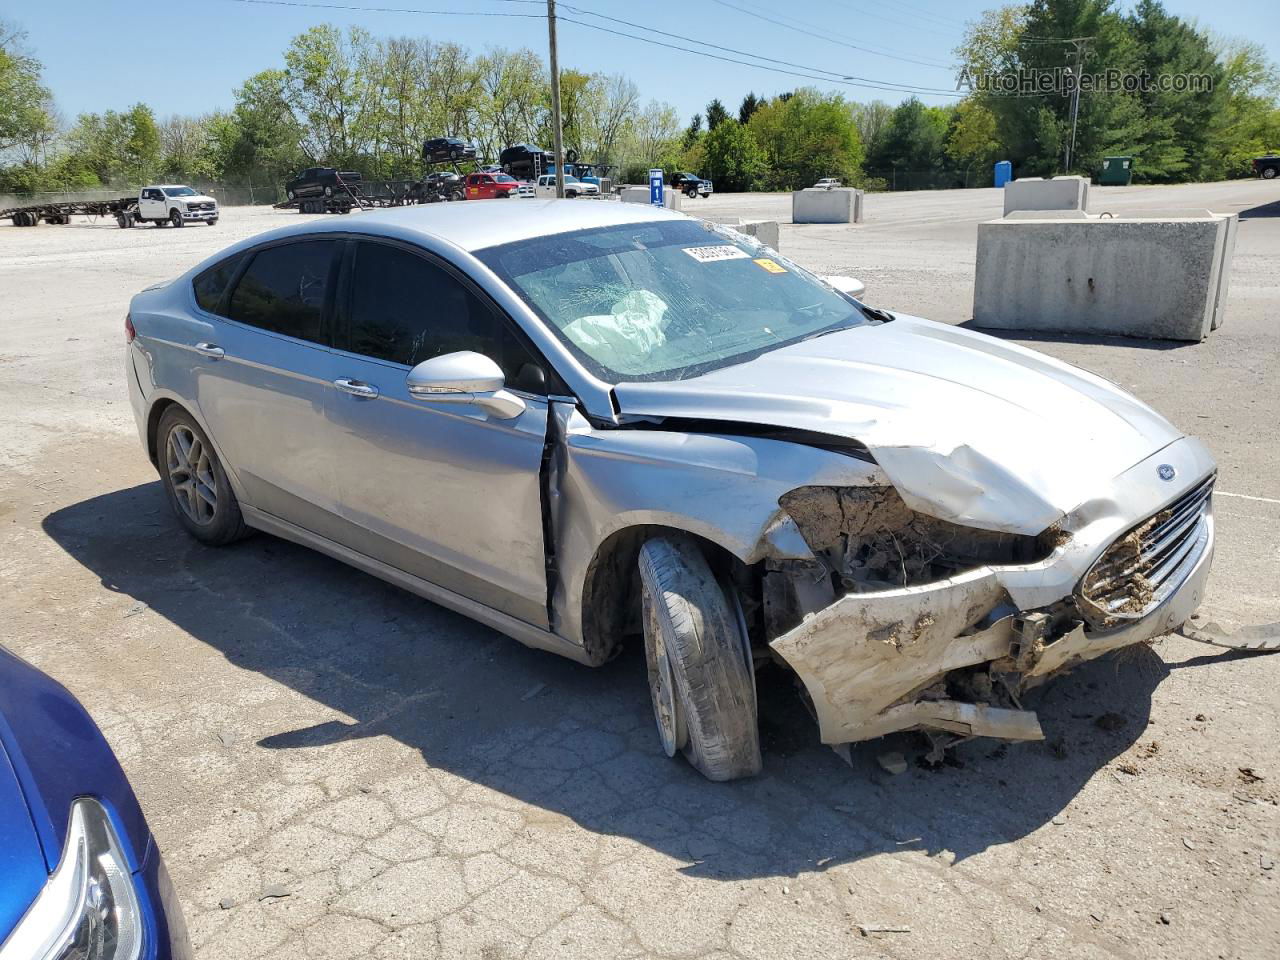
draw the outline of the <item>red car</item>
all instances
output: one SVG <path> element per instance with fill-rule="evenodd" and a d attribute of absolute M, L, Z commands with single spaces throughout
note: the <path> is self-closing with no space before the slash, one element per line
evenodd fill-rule
<path fill-rule="evenodd" d="M 511 176 L 501 173 L 473 173 L 467 175 L 465 179 L 465 199 L 470 200 L 481 199 L 504 198 L 516 195 L 519 190 L 519 183 Z"/>

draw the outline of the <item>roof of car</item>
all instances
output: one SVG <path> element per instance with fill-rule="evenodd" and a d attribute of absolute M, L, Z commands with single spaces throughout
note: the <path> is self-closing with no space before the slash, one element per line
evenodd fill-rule
<path fill-rule="evenodd" d="M 406 232 L 438 237 L 466 250 L 472 251 L 538 237 L 596 227 L 685 218 L 682 214 L 649 205 L 613 201 L 551 198 L 475 201 L 415 205 L 363 213 L 340 221 L 342 232 L 401 236 Z M 287 228 L 279 233 L 332 232 L 337 224 L 329 217 Z"/>

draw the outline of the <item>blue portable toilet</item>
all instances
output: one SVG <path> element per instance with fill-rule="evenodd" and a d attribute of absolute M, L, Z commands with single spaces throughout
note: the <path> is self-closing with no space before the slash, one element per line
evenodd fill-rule
<path fill-rule="evenodd" d="M 1001 161 L 994 164 L 994 187 L 1001 188 L 1012 179 L 1012 166 L 1010 161 Z"/>

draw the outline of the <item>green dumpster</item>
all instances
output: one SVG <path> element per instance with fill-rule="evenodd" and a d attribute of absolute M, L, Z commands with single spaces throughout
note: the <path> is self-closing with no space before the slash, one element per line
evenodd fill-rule
<path fill-rule="evenodd" d="M 1129 186 L 1132 179 L 1132 157 L 1125 156 L 1105 157 L 1098 178 L 1098 185 L 1103 186 Z"/>

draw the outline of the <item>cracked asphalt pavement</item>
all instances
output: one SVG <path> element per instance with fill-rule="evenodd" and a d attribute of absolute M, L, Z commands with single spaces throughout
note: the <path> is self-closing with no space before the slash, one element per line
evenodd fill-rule
<path fill-rule="evenodd" d="M 273 958 L 816 957 L 1274 958 L 1280 945 L 1280 701 L 1280 657 L 1239 655 L 1177 637 L 1084 667 L 1048 686 L 1035 703 L 1048 739 L 1036 744 L 966 743 L 937 771 L 918 766 L 920 743 L 906 735 L 854 748 L 851 768 L 816 741 L 815 727 L 782 675 L 760 674 L 765 770 L 755 781 L 715 785 L 659 752 L 639 650 L 595 671 L 524 648 L 474 623 L 319 555 L 264 535 L 222 550 L 204 549 L 180 532 L 138 442 L 122 379 L 123 317 L 130 294 L 243 237 L 298 218 L 266 209 L 231 209 L 216 228 L 119 230 L 107 222 L 0 232 L 0 642 L 65 683 L 87 706 L 121 759 L 168 860 L 200 959 Z M 1280 195 L 1272 183 L 1095 191 L 1094 206 L 1206 207 L 1243 215 L 1226 325 L 1201 346 L 1049 337 L 1030 344 L 1115 379 L 1204 439 L 1220 459 L 1219 550 L 1208 605 L 1223 620 L 1280 621 L 1280 401 L 1277 260 L 1280 244 Z M 782 227 L 783 252 L 816 269 L 863 277 L 872 303 L 958 323 L 968 320 L 976 223 L 1000 213 L 996 190 L 870 196 L 861 227 Z M 693 212 L 788 219 L 785 196 L 723 196 L 687 204 Z M 893 749 L 913 762 L 892 777 L 875 760 Z"/>

